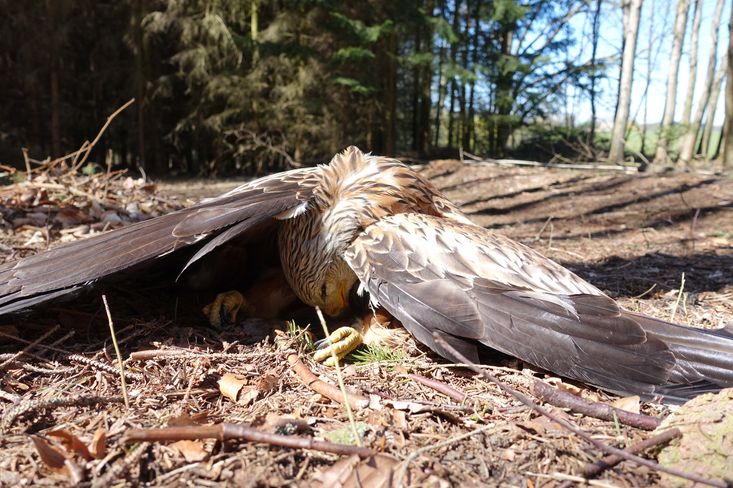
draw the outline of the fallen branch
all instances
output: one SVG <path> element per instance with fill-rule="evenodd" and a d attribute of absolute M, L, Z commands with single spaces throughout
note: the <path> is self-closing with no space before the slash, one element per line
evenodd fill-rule
<path fill-rule="evenodd" d="M 0 432 L 7 430 L 15 421 L 19 417 L 25 414 L 38 410 L 50 408 L 56 408 L 72 406 L 90 406 L 99 404 L 116 403 L 123 403 L 122 397 L 84 396 L 56 398 L 47 400 L 22 400 L 16 405 L 6 410 L 0 423 Z"/>
<path fill-rule="evenodd" d="M 337 387 L 321 380 L 301 361 L 297 354 L 291 354 L 287 356 L 287 361 L 291 368 L 303 383 L 314 391 L 340 404 L 346 400 L 351 408 L 356 409 L 362 409 L 368 406 L 369 400 L 364 396 L 353 392 L 345 391 L 346 395 L 342 394 L 341 390 Z"/>
<path fill-rule="evenodd" d="M 125 436 L 125 442 L 153 442 L 187 440 L 216 439 L 220 441 L 243 440 L 264 443 L 284 447 L 299 449 L 307 449 L 344 455 L 357 455 L 364 458 L 377 454 L 371 449 L 317 440 L 310 438 L 295 436 L 290 436 L 263 432 L 244 425 L 225 423 L 200 426 L 182 426 L 152 429 L 129 429 Z"/>
<path fill-rule="evenodd" d="M 641 414 L 637 414 L 613 407 L 609 405 L 585 399 L 553 387 L 542 381 L 536 380 L 533 385 L 532 392 L 536 397 L 544 402 L 557 407 L 566 408 L 578 413 L 603 420 L 612 421 L 616 419 L 623 424 L 646 430 L 653 430 L 660 425 L 661 420 L 652 416 Z"/>
<path fill-rule="evenodd" d="M 413 380 L 438 392 L 449 397 L 459 403 L 463 403 L 468 395 L 445 383 L 432 378 L 425 377 L 420 375 L 410 373 L 406 375 Z"/>
<path fill-rule="evenodd" d="M 546 163 L 534 161 L 507 159 L 500 159 L 482 158 L 464 151 L 462 155 L 471 160 L 468 164 L 486 164 L 504 166 L 522 166 L 539 167 L 563 169 L 586 170 L 604 170 L 630 172 L 638 172 L 638 166 L 613 165 L 609 164 L 585 163 L 561 164 L 553 163 Z"/>
<path fill-rule="evenodd" d="M 629 446 L 625 451 L 629 453 L 636 454 L 656 446 L 665 444 L 676 438 L 681 437 L 682 433 L 678 428 L 673 428 L 642 441 Z M 586 478 L 591 478 L 597 476 L 606 470 L 611 468 L 623 461 L 622 456 L 613 455 L 609 455 L 595 462 L 586 464 L 581 470 L 581 474 Z"/>
<path fill-rule="evenodd" d="M 729 488 L 729 484 L 725 481 L 709 479 L 679 470 L 663 466 L 657 463 L 606 444 L 594 438 L 571 422 L 554 415 L 515 389 L 503 383 L 497 378 L 469 360 L 446 341 L 440 331 L 434 331 L 433 336 L 438 344 L 458 360 L 462 362 L 470 369 L 481 375 L 486 379 L 496 384 L 502 390 L 534 411 L 554 422 L 576 435 L 598 449 L 607 453 L 620 456 L 624 460 L 631 461 L 646 467 L 691 481 L 719 488 Z"/>

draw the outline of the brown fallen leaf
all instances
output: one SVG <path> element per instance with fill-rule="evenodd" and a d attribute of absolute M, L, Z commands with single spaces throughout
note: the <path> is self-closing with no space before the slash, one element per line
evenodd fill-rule
<path fill-rule="evenodd" d="M 208 423 L 208 418 L 209 412 L 206 410 L 192 414 L 193 415 L 184 412 L 179 415 L 170 418 L 167 423 L 167 426 L 171 427 L 176 426 L 180 426 L 199 425 Z"/>
<path fill-rule="evenodd" d="M 611 405 L 616 408 L 637 414 L 641 413 L 640 412 L 640 396 L 630 396 L 628 397 L 620 398 L 612 402 Z"/>
<path fill-rule="evenodd" d="M 59 440 L 66 450 L 78 455 L 87 461 L 90 461 L 94 458 L 90 452 L 86 444 L 75 435 L 67 430 L 63 429 L 57 429 L 59 430 L 50 431 L 45 434 L 48 436 L 53 437 Z"/>
<path fill-rule="evenodd" d="M 84 472 L 82 468 L 71 459 L 71 454 L 63 451 L 60 447 L 54 446 L 47 440 L 41 436 L 36 435 L 32 435 L 31 439 L 38 454 L 45 465 L 53 471 L 64 475 L 72 485 L 76 485 L 80 483 L 84 480 Z"/>
<path fill-rule="evenodd" d="M 265 394 L 270 392 L 277 388 L 278 384 L 278 379 L 275 375 L 267 374 L 262 376 L 256 381 L 255 386 L 258 392 Z"/>
<path fill-rule="evenodd" d="M 316 475 L 314 481 L 314 486 L 340 488 L 386 488 L 392 486 L 392 479 L 395 468 L 399 462 L 396 458 L 385 454 L 378 454 L 360 461 L 358 455 L 342 459 L 329 468 Z"/>
<path fill-rule="evenodd" d="M 238 400 L 239 393 L 247 382 L 243 376 L 230 373 L 225 373 L 218 381 L 220 393 L 227 398 L 236 403 Z"/>
<path fill-rule="evenodd" d="M 185 440 L 180 440 L 169 445 L 170 448 L 182 455 L 185 460 L 190 463 L 200 462 L 206 460 L 210 454 L 205 450 L 201 441 Z"/>
<path fill-rule="evenodd" d="M 89 446 L 89 451 L 92 456 L 96 459 L 101 459 L 105 457 L 107 452 L 106 449 L 106 431 L 104 427 L 100 426 L 95 432 L 92 440 Z"/>

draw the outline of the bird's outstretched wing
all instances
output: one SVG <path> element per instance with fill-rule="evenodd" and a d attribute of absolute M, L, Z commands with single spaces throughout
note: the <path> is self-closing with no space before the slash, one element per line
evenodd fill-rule
<path fill-rule="evenodd" d="M 434 341 L 432 331 L 439 330 L 449 337 L 451 344 L 469 358 L 477 359 L 477 346 L 482 344 L 514 356 L 543 369 L 615 392 L 640 394 L 646 397 L 661 395 L 669 401 L 679 401 L 704 391 L 733 385 L 733 335 L 724 331 L 705 331 L 684 327 L 625 311 L 606 295 L 565 268 L 523 245 L 479 227 L 442 218 L 415 214 L 400 214 L 386 218 L 366 229 L 346 253 L 346 259 L 375 300 L 401 321 L 418 340 L 446 358 L 454 359 Z"/>
<path fill-rule="evenodd" d="M 206 200 L 192 207 L 137 223 L 83 240 L 73 242 L 30 257 L 0 265 L 0 314 L 18 310 L 70 292 L 90 282 L 162 256 L 202 240 L 208 240 L 189 262 L 189 264 L 218 246 L 266 220 L 287 214 L 306 205 L 311 196 L 318 168 L 304 168 L 281 173 L 252 181 L 216 198 Z"/>

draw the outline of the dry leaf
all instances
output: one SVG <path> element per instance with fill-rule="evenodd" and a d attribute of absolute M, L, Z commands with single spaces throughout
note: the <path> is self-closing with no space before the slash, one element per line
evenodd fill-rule
<path fill-rule="evenodd" d="M 89 447 L 89 451 L 95 459 L 101 459 L 105 457 L 107 452 L 106 449 L 106 430 L 100 426 L 95 432 L 91 443 Z"/>
<path fill-rule="evenodd" d="M 204 449 L 202 441 L 180 440 L 169 445 L 170 448 L 182 455 L 187 462 L 192 463 L 200 462 L 206 460 L 210 454 Z"/>
<path fill-rule="evenodd" d="M 76 485 L 84 480 L 84 470 L 70 458 L 70 454 L 64 452 L 59 448 L 54 446 L 41 436 L 32 435 L 31 438 L 38 453 L 41 459 L 45 465 L 54 471 L 63 474 L 69 481 L 71 485 Z"/>
<path fill-rule="evenodd" d="M 219 389 L 222 395 L 236 403 L 240 392 L 246 383 L 246 379 L 242 376 L 231 373 L 225 373 L 218 381 Z"/>
<path fill-rule="evenodd" d="M 260 393 L 256 387 L 251 385 L 243 386 L 240 392 L 239 397 L 237 403 L 241 405 L 246 406 L 252 403 L 260 397 Z"/>
<path fill-rule="evenodd" d="M 392 486 L 392 477 L 394 470 L 398 463 L 397 458 L 384 454 L 379 454 L 361 461 L 357 455 L 342 459 L 326 470 L 316 475 L 314 482 L 315 486 L 339 488 L 386 488 Z"/>
<path fill-rule="evenodd" d="M 283 435 L 293 435 L 306 433 L 311 431 L 311 428 L 307 421 L 303 419 L 287 416 L 283 416 L 273 412 L 269 412 L 266 416 L 264 421 L 261 425 L 261 429 L 270 432 Z"/>
<path fill-rule="evenodd" d="M 76 454 L 88 461 L 92 460 L 93 457 L 89 451 L 86 444 L 79 439 L 76 435 L 64 429 L 51 431 L 46 433 L 47 436 L 57 438 L 67 450 Z"/>
<path fill-rule="evenodd" d="M 258 392 L 264 394 L 268 393 L 274 390 L 278 385 L 278 379 L 276 376 L 269 374 L 261 376 L 257 381 L 255 385 Z"/>
<path fill-rule="evenodd" d="M 209 412 L 205 410 L 191 415 L 187 414 L 189 413 L 184 412 L 177 416 L 170 418 L 167 423 L 167 426 L 182 426 L 199 425 L 204 424 L 208 422 L 208 416 Z"/>
<path fill-rule="evenodd" d="M 633 413 L 638 414 L 640 413 L 640 396 L 630 396 L 628 397 L 621 398 L 612 402 L 611 405 L 616 408 Z"/>
<path fill-rule="evenodd" d="M 50 444 L 47 440 L 40 436 L 35 435 L 31 435 L 31 438 L 38 453 L 45 465 L 53 469 L 59 470 L 62 469 L 67 459 L 67 454 L 60 449 Z"/>

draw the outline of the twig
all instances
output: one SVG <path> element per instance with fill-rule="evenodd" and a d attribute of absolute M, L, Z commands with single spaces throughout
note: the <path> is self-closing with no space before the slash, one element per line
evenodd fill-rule
<path fill-rule="evenodd" d="M 122 393 L 126 409 L 130 408 L 126 382 L 124 365 L 114 329 L 114 326 L 106 295 L 102 294 L 102 300 L 104 305 L 113 344 L 117 358 L 121 383 Z"/>
<path fill-rule="evenodd" d="M 349 396 L 344 383 L 340 368 L 339 359 L 335 352 L 335 348 L 331 348 L 331 356 L 333 360 L 333 365 L 335 369 L 338 383 L 340 391 L 344 400 L 342 403 L 344 405 L 356 444 L 361 448 L 362 444 L 348 396 Z M 320 307 L 316 306 L 315 309 L 326 338 L 330 336 L 326 321 L 320 308 Z"/>
<path fill-rule="evenodd" d="M 83 157 L 81 159 L 72 169 L 72 172 L 74 172 L 80 168 L 86 161 L 91 151 L 114 118 L 133 103 L 135 102 L 135 98 L 132 98 L 125 103 L 108 117 L 105 123 L 102 127 L 93 141 L 86 146 L 86 150 Z"/>
<path fill-rule="evenodd" d="M 585 399 L 553 387 L 542 381 L 535 380 L 532 389 L 532 393 L 539 399 L 556 407 L 567 408 L 584 415 L 604 420 L 611 421 L 617 418 L 619 423 L 646 430 L 653 430 L 660 425 L 661 420 L 652 416 L 641 414 L 637 414 L 613 407 L 609 405 Z"/>
<path fill-rule="evenodd" d="M 57 331 L 61 326 L 57 325 L 43 334 L 38 338 L 30 343 L 20 351 L 16 353 L 10 358 L 0 363 L 0 371 L 4 370 L 8 365 L 14 362 L 22 355 L 32 349 L 37 345 L 42 342 L 51 335 Z"/>
<path fill-rule="evenodd" d="M 297 354 L 290 354 L 287 358 L 288 363 L 292 369 L 305 385 L 314 391 L 338 403 L 342 403 L 347 402 L 351 408 L 360 409 L 367 407 L 370 401 L 367 398 L 359 394 L 348 392 L 345 397 L 340 390 L 336 387 L 319 379 L 300 359 Z"/>
<path fill-rule="evenodd" d="M 681 437 L 682 433 L 678 428 L 672 428 L 647 439 L 629 446 L 625 451 L 629 453 L 636 454 L 655 446 L 665 444 L 676 438 Z M 584 477 L 589 478 L 597 476 L 606 470 L 611 468 L 623 461 L 622 457 L 615 455 L 609 455 L 595 462 L 586 464 L 581 470 L 581 473 Z"/>
<path fill-rule="evenodd" d="M 449 397 L 459 403 L 463 403 L 468 395 L 445 383 L 432 378 L 428 378 L 420 375 L 410 373 L 406 375 L 413 380 L 438 392 Z"/>
<path fill-rule="evenodd" d="M 149 442 L 208 439 L 213 438 L 221 441 L 238 440 L 242 439 L 251 442 L 259 442 L 284 447 L 299 449 L 308 449 L 344 455 L 357 455 L 361 457 L 368 457 L 377 454 L 372 449 L 335 443 L 297 436 L 290 436 L 263 432 L 248 426 L 229 423 L 219 423 L 221 424 L 198 426 L 182 426 L 152 429 L 129 429 L 124 437 L 126 442 L 148 441 Z"/>
<path fill-rule="evenodd" d="M 671 315 L 670 322 L 674 322 L 676 313 L 683 296 L 685 283 L 685 274 L 683 271 L 681 275 L 681 280 L 680 287 L 676 302 Z"/>
<path fill-rule="evenodd" d="M 185 359 L 196 360 L 204 358 L 209 359 L 230 359 L 234 360 L 239 359 L 252 359 L 253 353 L 228 353 L 224 352 L 220 353 L 210 353 L 194 352 L 177 349 L 156 349 L 152 350 L 135 351 L 130 354 L 128 361 L 144 361 L 160 359 L 166 360 L 169 359 Z"/>
<path fill-rule="evenodd" d="M 573 433 L 598 449 L 611 454 L 619 455 L 625 460 L 631 461 L 646 467 L 691 481 L 719 488 L 730 488 L 726 481 L 708 479 L 696 475 L 672 468 L 660 465 L 657 463 L 608 445 L 594 438 L 570 422 L 554 415 L 544 408 L 540 406 L 515 389 L 501 382 L 494 376 L 470 361 L 447 342 L 440 331 L 436 331 L 432 334 L 438 344 L 454 357 L 465 364 L 469 368 L 495 384 L 506 393 L 513 397 L 531 409 Z"/>

